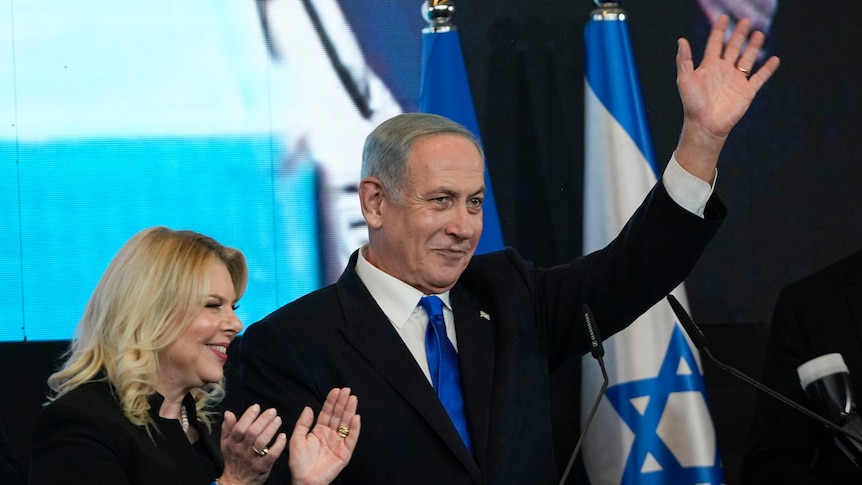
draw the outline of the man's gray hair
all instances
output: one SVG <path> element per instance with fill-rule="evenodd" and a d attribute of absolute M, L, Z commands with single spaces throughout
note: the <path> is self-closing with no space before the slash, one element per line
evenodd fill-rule
<path fill-rule="evenodd" d="M 372 176 L 378 178 L 387 194 L 396 202 L 400 203 L 407 174 L 407 160 L 416 141 L 422 137 L 439 134 L 453 134 L 461 136 L 471 141 L 484 159 L 484 153 L 480 143 L 474 134 L 462 125 L 442 116 L 424 113 L 404 113 L 383 122 L 369 134 L 365 141 L 362 157 L 361 178 Z"/>

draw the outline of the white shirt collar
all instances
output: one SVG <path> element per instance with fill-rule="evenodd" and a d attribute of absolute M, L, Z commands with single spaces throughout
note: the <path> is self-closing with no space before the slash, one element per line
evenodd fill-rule
<path fill-rule="evenodd" d="M 401 328 L 407 321 L 417 306 L 421 298 L 424 294 L 415 288 L 381 270 L 368 262 L 364 255 L 367 245 L 360 248 L 355 269 L 357 274 L 381 309 L 395 327 Z M 438 295 L 446 307 L 451 310 L 449 295 L 450 290 Z"/>

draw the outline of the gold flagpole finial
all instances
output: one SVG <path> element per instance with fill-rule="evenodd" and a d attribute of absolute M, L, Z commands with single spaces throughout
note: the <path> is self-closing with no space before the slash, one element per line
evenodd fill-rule
<path fill-rule="evenodd" d="M 620 8 L 619 1 L 608 1 L 594 0 L 594 4 L 598 7 L 591 12 L 591 17 L 593 21 L 612 20 L 626 20 L 626 15 L 624 10 Z"/>
<path fill-rule="evenodd" d="M 431 33 L 446 32 L 455 29 L 455 25 L 451 22 L 455 11 L 455 4 L 449 0 L 427 0 L 423 3 L 422 10 L 424 19 L 428 22 L 429 26 L 422 30 L 425 32 L 433 32 Z"/>

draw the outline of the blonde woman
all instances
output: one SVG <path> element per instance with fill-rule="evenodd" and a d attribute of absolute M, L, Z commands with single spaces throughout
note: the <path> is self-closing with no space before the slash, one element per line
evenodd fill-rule
<path fill-rule="evenodd" d="M 195 232 L 156 227 L 142 231 L 127 242 L 112 261 L 91 297 L 62 366 L 48 381 L 53 393 L 38 419 L 33 433 L 31 484 L 83 483 L 138 484 L 261 484 L 268 476 L 273 463 L 289 443 L 284 433 L 276 434 L 282 422 L 274 410 L 252 405 L 238 418 L 228 410 L 223 414 L 215 408 L 224 395 L 223 379 L 228 347 L 243 327 L 235 313 L 236 305 L 246 289 L 248 270 L 242 253 Z M 331 390 L 313 428 L 313 411 L 306 406 L 289 441 L 293 484 L 330 483 L 349 461 L 361 430 L 356 398 L 345 388 Z"/>

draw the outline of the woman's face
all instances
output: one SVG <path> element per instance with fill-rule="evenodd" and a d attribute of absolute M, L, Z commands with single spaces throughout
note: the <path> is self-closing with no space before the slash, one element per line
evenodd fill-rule
<path fill-rule="evenodd" d="M 160 386 L 159 392 L 165 397 L 185 395 L 189 391 L 209 383 L 219 382 L 223 376 L 223 367 L 227 357 L 227 349 L 243 326 L 234 311 L 236 300 L 234 287 L 228 269 L 221 261 L 215 260 L 208 269 L 210 284 L 210 290 L 203 303 L 198 314 L 177 339 L 159 352 L 159 366 L 158 375 Z"/>

